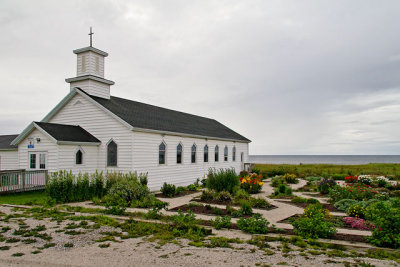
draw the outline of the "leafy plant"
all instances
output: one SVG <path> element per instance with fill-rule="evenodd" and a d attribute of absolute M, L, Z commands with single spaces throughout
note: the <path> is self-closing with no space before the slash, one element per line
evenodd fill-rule
<path fill-rule="evenodd" d="M 213 200 L 214 198 L 214 192 L 210 190 L 204 190 L 201 195 L 200 198 L 202 201 L 206 201 Z"/>
<path fill-rule="evenodd" d="M 323 178 L 320 182 L 318 188 L 319 192 L 322 194 L 328 194 L 331 188 L 334 188 L 332 187 L 336 186 L 336 181 L 332 179 L 327 179 Z"/>
<path fill-rule="evenodd" d="M 254 173 L 244 177 L 240 177 L 240 188 L 244 190 L 250 194 L 254 194 L 260 192 L 263 184 L 265 183 L 260 181 L 262 180 L 262 176 L 255 173 Z"/>
<path fill-rule="evenodd" d="M 241 201 L 241 206 L 240 210 L 239 210 L 242 215 L 251 215 L 253 213 L 251 205 L 248 201 L 244 200 Z"/>
<path fill-rule="evenodd" d="M 249 202 L 251 206 L 251 207 L 256 208 L 263 208 L 265 209 L 271 207 L 271 204 L 264 198 L 260 197 L 254 198 L 255 197 L 251 197 L 249 198 Z"/>
<path fill-rule="evenodd" d="M 221 169 L 217 170 L 214 168 L 210 168 L 208 173 L 206 185 L 207 188 L 210 189 L 217 191 L 217 192 L 226 191 L 233 193 L 234 189 L 239 185 L 239 178 L 234 169 L 233 168 L 227 169 Z"/>
<path fill-rule="evenodd" d="M 230 228 L 231 224 L 231 217 L 229 216 L 218 216 L 214 219 L 216 220 L 211 220 L 211 223 L 214 228 L 218 230 L 219 229 L 226 228 Z"/>
<path fill-rule="evenodd" d="M 268 227 L 270 223 L 269 223 L 267 219 L 263 218 L 260 214 L 254 214 L 252 217 L 248 218 L 240 218 L 237 223 L 238 228 L 245 232 L 253 234 L 266 234 L 268 231 Z"/>
<path fill-rule="evenodd" d="M 298 180 L 295 174 L 290 174 L 288 173 L 282 176 L 284 177 L 282 177 L 285 181 L 285 182 L 289 184 L 293 184 L 298 183 Z"/>
<path fill-rule="evenodd" d="M 307 207 L 304 212 L 303 216 L 295 220 L 293 223 L 295 233 L 305 238 L 328 238 L 336 233 L 336 229 L 332 223 L 326 220 L 329 215 L 329 212 L 323 208 L 322 204 L 312 204 Z"/>
<path fill-rule="evenodd" d="M 276 196 L 283 196 L 292 195 L 292 191 L 291 187 L 285 184 L 281 184 L 275 189 L 274 194 Z"/>
<path fill-rule="evenodd" d="M 365 209 L 364 208 L 362 203 L 360 202 L 355 204 L 354 204 L 349 207 L 347 211 L 347 213 L 350 217 L 363 218 L 364 218 Z"/>
<path fill-rule="evenodd" d="M 319 200 L 312 198 L 305 198 L 296 196 L 290 201 L 293 203 L 304 203 L 315 204 L 320 203 Z"/>
<path fill-rule="evenodd" d="M 164 183 L 160 190 L 163 196 L 166 197 L 171 197 L 175 196 L 176 192 L 176 186 L 172 184 L 169 184 L 165 182 Z"/>
<path fill-rule="evenodd" d="M 349 208 L 351 206 L 358 203 L 359 201 L 352 199 L 342 199 L 335 203 L 334 206 L 339 210 L 343 211 L 347 211 Z"/>
<path fill-rule="evenodd" d="M 217 192 L 215 199 L 222 202 L 229 202 L 233 199 L 232 198 L 231 194 L 227 191 L 222 191 L 218 193 Z"/>
<path fill-rule="evenodd" d="M 391 201 L 380 201 L 373 204 L 367 207 L 365 211 L 365 215 L 366 219 L 374 224 L 375 228 L 372 233 L 372 236 L 368 238 L 368 241 L 377 246 L 384 247 L 396 248 L 396 249 L 400 248 L 400 199 L 395 199 Z"/>

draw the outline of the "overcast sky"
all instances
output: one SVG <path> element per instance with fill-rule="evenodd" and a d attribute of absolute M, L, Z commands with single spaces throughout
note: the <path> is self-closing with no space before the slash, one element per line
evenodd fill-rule
<path fill-rule="evenodd" d="M 255 1 L 251 0 L 235 1 L 187 1 L 71 1 L 32 1 L 0 0 L 0 77 L 1 81 L 0 134 L 18 134 L 32 121 L 41 119 L 70 91 L 65 79 L 76 75 L 76 56 L 71 50 L 87 46 L 89 27 L 94 26 L 94 46 L 109 53 L 106 59 L 106 78 L 116 82 L 111 88 L 112 95 L 213 118 L 252 140 L 249 154 L 400 154 L 400 1 L 282 1 Z"/>

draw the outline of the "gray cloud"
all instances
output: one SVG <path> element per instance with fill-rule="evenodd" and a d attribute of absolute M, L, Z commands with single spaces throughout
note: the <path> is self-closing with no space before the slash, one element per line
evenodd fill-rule
<path fill-rule="evenodd" d="M 0 2 L 0 32 L 3 39 L 0 43 L 2 94 L 0 109 L 0 134 L 18 133 L 32 120 L 41 120 L 69 91 L 64 79 L 75 75 L 75 55 L 70 51 L 88 45 L 87 31 L 90 25 L 94 27 L 94 45 L 110 54 L 106 63 L 106 77 L 117 82 L 112 88 L 112 94 L 183 111 L 214 118 L 251 139 L 250 154 L 398 154 L 400 146 L 396 139 L 400 132 L 398 121 L 400 94 L 400 37 L 396 31 L 400 21 L 398 14 L 400 1 L 387 1 L 383 4 L 376 1 L 149 1 L 4 1 Z"/>

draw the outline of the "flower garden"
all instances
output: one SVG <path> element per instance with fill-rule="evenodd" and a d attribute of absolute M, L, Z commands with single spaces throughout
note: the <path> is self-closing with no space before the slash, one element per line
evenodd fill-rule
<path fill-rule="evenodd" d="M 187 245 L 199 248 L 221 247 L 232 248 L 244 242 L 272 255 L 278 253 L 284 257 L 306 257 L 324 255 L 338 259 L 351 258 L 364 261 L 374 259 L 396 262 L 400 255 L 396 250 L 400 248 L 400 184 L 392 177 L 384 177 L 380 175 L 304 175 L 297 173 L 282 173 L 271 175 L 259 169 L 238 174 L 232 169 L 210 169 L 206 178 L 187 186 L 180 186 L 164 183 L 159 192 L 153 193 L 148 189 L 146 175 L 135 173 L 102 173 L 75 175 L 69 172 L 53 173 L 40 201 L 13 203 L 24 205 L 16 208 L 2 207 L 0 211 L 1 228 L 0 239 L 0 251 L 17 250 L 18 244 L 32 248 L 32 252 L 42 251 L 36 243 L 47 249 L 54 247 L 73 248 L 82 244 L 73 242 L 80 235 L 84 235 L 96 229 L 109 229 L 99 232 L 95 243 L 101 248 L 113 247 L 127 239 L 143 238 L 161 245 L 187 240 Z M 41 233 L 24 225 L 28 218 L 58 222 L 53 231 Z M 70 241 L 59 244 L 51 240 L 59 240 L 58 236 L 67 236 Z"/>

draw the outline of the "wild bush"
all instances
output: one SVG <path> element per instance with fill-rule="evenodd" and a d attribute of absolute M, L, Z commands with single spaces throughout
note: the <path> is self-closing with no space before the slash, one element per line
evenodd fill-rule
<path fill-rule="evenodd" d="M 288 173 L 282 176 L 284 177 L 282 177 L 285 181 L 285 182 L 289 184 L 293 184 L 298 183 L 298 179 L 297 179 L 295 174 L 290 174 Z"/>
<path fill-rule="evenodd" d="M 362 202 L 361 202 L 354 204 L 349 207 L 347 211 L 347 213 L 350 217 L 354 217 L 363 219 L 364 218 L 365 210 L 363 206 Z"/>
<path fill-rule="evenodd" d="M 268 227 L 270 223 L 269 223 L 267 219 L 263 218 L 260 214 L 254 214 L 252 217 L 248 218 L 240 218 L 237 223 L 238 228 L 244 232 L 254 234 L 266 234 L 268 231 Z"/>
<path fill-rule="evenodd" d="M 315 204 L 320 203 L 319 200 L 312 198 L 305 198 L 296 196 L 290 201 L 293 203 L 304 203 Z"/>
<path fill-rule="evenodd" d="M 217 170 L 214 168 L 210 168 L 208 173 L 206 185 L 207 188 L 210 189 L 217 191 L 217 192 L 226 191 L 233 193 L 234 189 L 238 186 L 239 186 L 239 178 L 234 169 L 233 168 L 227 169 L 221 169 Z"/>
<path fill-rule="evenodd" d="M 230 228 L 231 224 L 231 217 L 229 216 L 218 216 L 214 219 L 216 220 L 211 220 L 211 223 L 214 228 L 218 230 L 219 229 L 226 228 Z"/>
<path fill-rule="evenodd" d="M 265 209 L 271 207 L 271 205 L 265 198 L 261 197 L 253 198 L 255 197 L 251 197 L 249 198 L 249 202 L 251 206 L 251 207 L 256 208 L 261 208 Z"/>
<path fill-rule="evenodd" d="M 292 195 L 292 188 L 289 186 L 285 184 L 281 184 L 275 189 L 274 194 L 276 196 L 285 196 Z"/>
<path fill-rule="evenodd" d="M 294 230 L 296 234 L 301 236 L 304 238 L 328 238 L 336 233 L 336 229 L 332 223 L 326 220 L 329 215 L 329 212 L 323 208 L 322 204 L 312 204 L 305 209 L 304 213 L 300 218 L 296 219 L 293 223 Z"/>
<path fill-rule="evenodd" d="M 365 211 L 365 216 L 367 220 L 371 222 L 375 225 L 375 229 L 373 231 L 372 236 L 367 238 L 369 242 L 377 246 L 384 247 L 388 247 L 397 249 L 400 248 L 400 199 L 394 199 L 387 201 L 379 201 L 368 206 Z"/>
<path fill-rule="evenodd" d="M 337 185 L 336 184 L 335 180 L 331 179 L 327 179 L 323 178 L 320 182 L 318 188 L 319 192 L 322 194 L 328 194 L 331 188 L 332 188 Z"/>

